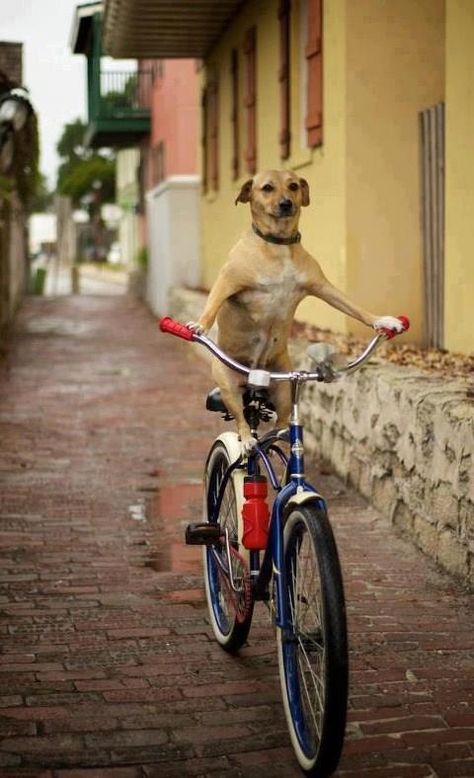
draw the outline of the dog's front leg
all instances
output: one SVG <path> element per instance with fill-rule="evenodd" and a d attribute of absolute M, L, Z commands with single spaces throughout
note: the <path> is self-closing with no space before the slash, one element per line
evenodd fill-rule
<path fill-rule="evenodd" d="M 215 358 L 212 365 L 212 374 L 219 386 L 222 399 L 229 413 L 234 417 L 241 442 L 242 452 L 244 456 L 250 453 L 256 442 L 255 438 L 252 436 L 250 428 L 244 417 L 242 398 L 242 390 L 239 384 L 241 378 L 233 371 L 225 366 Z"/>
<path fill-rule="evenodd" d="M 208 332 L 213 325 L 219 310 L 225 300 L 238 292 L 241 288 L 235 281 L 229 273 L 227 266 L 224 266 L 210 292 L 203 311 L 196 324 L 190 323 L 190 326 L 200 332 Z"/>

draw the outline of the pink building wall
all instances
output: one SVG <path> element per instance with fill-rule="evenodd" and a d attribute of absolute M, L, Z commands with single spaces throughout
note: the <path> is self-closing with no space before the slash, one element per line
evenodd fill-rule
<path fill-rule="evenodd" d="M 198 77 L 196 60 L 177 60 L 154 61 L 155 75 L 152 94 L 152 119 L 151 142 L 152 166 L 154 173 L 154 184 L 158 183 L 156 171 L 159 166 L 157 159 L 159 144 L 163 144 L 163 163 L 162 167 L 163 177 L 174 175 L 193 174 L 197 173 L 198 93 Z"/>
<path fill-rule="evenodd" d="M 140 60 L 140 68 L 153 73 L 153 79 L 150 97 L 151 119 L 151 133 L 141 144 L 141 160 L 140 186 L 143 197 L 169 175 L 193 175 L 197 174 L 199 97 L 197 61 L 188 59 L 170 60 Z M 146 209 L 138 217 L 138 233 L 140 245 L 146 245 L 148 230 Z"/>

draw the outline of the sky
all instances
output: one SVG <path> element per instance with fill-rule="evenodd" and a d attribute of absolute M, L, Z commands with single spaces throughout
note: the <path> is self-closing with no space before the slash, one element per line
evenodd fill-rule
<path fill-rule="evenodd" d="M 58 159 L 55 148 L 65 124 L 79 117 L 86 121 L 86 61 L 84 56 L 71 54 L 70 39 L 74 13 L 78 0 L 0 0 L 0 41 L 23 42 L 23 83 L 29 90 L 32 103 L 39 120 L 41 152 L 40 163 L 41 171 L 47 175 L 50 185 L 55 184 Z"/>

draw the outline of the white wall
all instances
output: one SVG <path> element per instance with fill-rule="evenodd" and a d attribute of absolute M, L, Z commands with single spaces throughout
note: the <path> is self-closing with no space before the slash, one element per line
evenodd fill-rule
<path fill-rule="evenodd" d="M 121 248 L 122 260 L 129 268 L 133 268 L 139 247 L 138 220 L 135 209 L 139 198 L 137 172 L 140 160 L 140 152 L 138 148 L 122 149 L 117 153 L 117 193 L 116 200 L 122 211 L 119 227 L 119 240 Z"/>
<path fill-rule="evenodd" d="M 147 194 L 147 219 L 149 235 L 149 249 L 146 299 L 153 313 L 165 316 L 169 311 L 169 290 L 175 286 L 196 287 L 200 281 L 199 249 L 200 245 L 200 180 L 198 176 L 171 176 Z"/>

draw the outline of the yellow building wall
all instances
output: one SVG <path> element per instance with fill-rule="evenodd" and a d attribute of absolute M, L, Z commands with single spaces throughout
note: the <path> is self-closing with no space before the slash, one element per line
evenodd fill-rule
<path fill-rule="evenodd" d="M 306 149 L 304 127 L 304 94 L 305 0 L 292 2 L 291 61 L 291 157 L 281 163 L 278 139 L 280 102 L 278 74 L 279 52 L 278 0 L 263 0 L 246 4 L 208 58 L 202 75 L 205 82 L 207 71 L 217 71 L 219 79 L 219 190 L 202 197 L 202 284 L 210 288 L 232 245 L 249 223 L 249 207 L 232 204 L 241 185 L 250 176 L 244 171 L 245 125 L 243 106 L 243 43 L 246 32 L 253 24 L 257 25 L 257 169 L 284 167 L 292 168 L 309 181 L 312 203 L 301 214 L 302 243 L 320 262 L 328 278 L 359 304 L 376 314 L 408 314 L 412 321 L 411 340 L 421 341 L 423 317 L 422 236 L 420 221 L 420 177 L 418 112 L 444 99 L 444 0 L 333 0 L 323 3 L 323 146 L 314 150 Z M 239 49 L 241 125 L 241 178 L 232 182 L 231 167 L 232 142 L 230 53 L 233 47 Z M 300 305 L 296 316 L 318 326 L 367 335 L 367 329 L 312 297 Z"/>
<path fill-rule="evenodd" d="M 474 155 L 473 150 L 474 128 L 474 4 L 471 0 L 449 0 L 447 8 L 446 61 L 446 96 L 447 108 L 446 131 L 446 224 L 445 247 L 445 345 L 448 349 L 464 353 L 474 352 L 474 239 L 473 235 L 474 191 Z"/>
<path fill-rule="evenodd" d="M 217 71 L 219 78 L 219 190 L 202 197 L 202 282 L 205 287 L 211 286 L 231 247 L 251 222 L 248 206 L 234 206 L 234 200 L 241 186 L 250 176 L 245 170 L 245 126 L 243 108 L 240 127 L 241 175 L 238 181 L 232 181 L 231 170 L 232 141 L 230 116 L 231 108 L 230 51 L 239 48 L 240 84 L 243 90 L 243 43 L 246 31 L 255 23 L 257 30 L 257 169 L 274 168 L 292 168 L 308 180 L 312 197 L 311 205 L 303 210 L 301 224 L 304 245 L 321 263 L 328 277 L 338 286 L 345 289 L 344 177 L 343 158 L 345 125 L 344 118 L 344 0 L 335 0 L 325 3 L 324 30 L 324 144 L 322 148 L 312 151 L 305 147 L 303 94 L 304 86 L 300 81 L 300 64 L 304 57 L 304 0 L 293 2 L 291 40 L 292 44 L 291 121 L 292 137 L 290 158 L 282 163 L 278 141 L 280 96 L 278 76 L 279 55 L 278 0 L 261 0 L 246 5 L 209 57 L 203 72 L 203 83 L 207 72 Z M 297 316 L 324 327 L 340 330 L 344 328 L 344 316 L 312 297 L 300 305 Z M 240 106 L 243 98 L 241 90 Z"/>
<path fill-rule="evenodd" d="M 423 251 L 421 221 L 421 201 L 420 148 L 418 112 L 444 100 L 444 0 L 356 0 L 348 0 L 347 4 L 346 111 L 347 130 L 346 169 L 347 285 L 352 297 L 375 314 L 407 314 L 412 322 L 409 339 L 420 342 L 423 335 Z M 363 326 L 351 321 L 349 330 L 361 334 Z"/>

